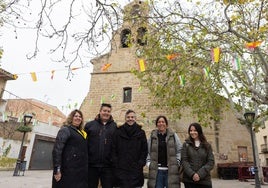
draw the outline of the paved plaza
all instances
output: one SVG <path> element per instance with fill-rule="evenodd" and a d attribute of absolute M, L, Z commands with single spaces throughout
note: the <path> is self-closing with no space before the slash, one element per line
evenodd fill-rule
<path fill-rule="evenodd" d="M 0 188 L 51 188 L 51 185 L 52 171 L 43 171 L 37 170 L 39 171 L 30 170 L 32 171 L 25 171 L 25 172 L 24 176 L 19 176 L 13 177 L 13 171 L 0 171 Z M 254 182 L 253 178 L 247 182 L 241 182 L 237 180 L 231 180 L 213 179 L 213 188 L 253 188 L 255 187 Z M 268 188 L 268 185 L 264 185 L 260 186 L 263 187 Z M 144 188 L 148 187 L 144 186 Z M 182 188 L 184 187 L 183 185 Z"/>

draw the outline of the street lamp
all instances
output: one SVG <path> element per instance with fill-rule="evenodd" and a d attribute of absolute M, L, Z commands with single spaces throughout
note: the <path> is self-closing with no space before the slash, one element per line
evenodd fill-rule
<path fill-rule="evenodd" d="M 30 114 L 25 114 L 23 118 L 24 125 L 19 127 L 17 130 L 24 133 L 23 134 L 23 135 L 20 148 L 19 154 L 17 159 L 16 166 L 14 170 L 13 176 L 19 176 L 19 172 L 21 165 L 21 164 L 23 161 L 22 157 L 21 154 L 22 156 L 23 145 L 26 133 L 31 131 L 31 128 L 26 125 L 29 125 L 30 124 L 33 116 Z"/>
<path fill-rule="evenodd" d="M 254 171 L 255 175 L 254 173 L 255 181 L 255 188 L 261 188 L 259 177 L 258 169 L 256 161 L 256 154 L 254 141 L 253 136 L 253 131 L 252 127 L 255 117 L 255 113 L 253 112 L 246 112 L 244 115 L 247 125 L 249 126 L 251 138 L 252 148 L 253 153 L 254 167 Z"/>

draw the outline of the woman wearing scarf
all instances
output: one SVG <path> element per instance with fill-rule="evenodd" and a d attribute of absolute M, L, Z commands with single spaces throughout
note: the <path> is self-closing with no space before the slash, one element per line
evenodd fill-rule
<path fill-rule="evenodd" d="M 144 179 L 143 168 L 146 163 L 146 158 L 148 150 L 147 145 L 147 141 L 146 136 L 144 130 L 142 130 L 141 126 L 136 123 L 136 113 L 132 110 L 127 110 L 125 117 L 126 122 L 116 130 L 114 136 L 112 146 L 112 158 L 115 168 L 116 184 L 115 186 L 122 188 L 141 188 L 144 183 Z"/>

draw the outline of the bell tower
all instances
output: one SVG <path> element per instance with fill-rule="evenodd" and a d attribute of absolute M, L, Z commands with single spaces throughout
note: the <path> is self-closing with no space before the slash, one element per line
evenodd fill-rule
<path fill-rule="evenodd" d="M 110 103 L 112 106 L 112 115 L 119 125 L 124 122 L 124 114 L 129 109 L 133 109 L 137 113 L 139 121 L 144 121 L 141 114 L 143 114 L 144 106 L 150 106 L 149 97 L 144 88 L 141 89 L 140 82 L 130 70 L 139 69 L 138 62 L 137 64 L 139 54 L 137 49 L 147 44 L 146 35 L 147 29 L 147 16 L 149 12 L 149 5 L 143 1 L 135 0 L 124 7 L 123 14 L 123 20 L 122 27 L 117 30 L 113 35 L 110 52 L 101 56 L 94 58 L 91 62 L 93 65 L 93 71 L 91 74 L 90 89 L 80 108 L 84 115 L 86 120 L 92 120 L 98 114 L 101 102 Z"/>
<path fill-rule="evenodd" d="M 124 12 L 123 25 L 120 31 L 120 37 L 121 47 L 126 48 L 132 46 L 141 46 L 146 45 L 146 35 L 148 24 L 147 19 L 149 12 L 149 5 L 141 1 L 136 0 L 124 7 Z"/>

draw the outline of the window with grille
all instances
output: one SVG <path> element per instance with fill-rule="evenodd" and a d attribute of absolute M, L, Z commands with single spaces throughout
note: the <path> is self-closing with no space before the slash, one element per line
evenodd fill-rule
<path fill-rule="evenodd" d="M 132 98 L 132 88 L 128 87 L 124 87 L 126 88 L 123 88 L 123 103 L 126 103 L 131 102 Z"/>

